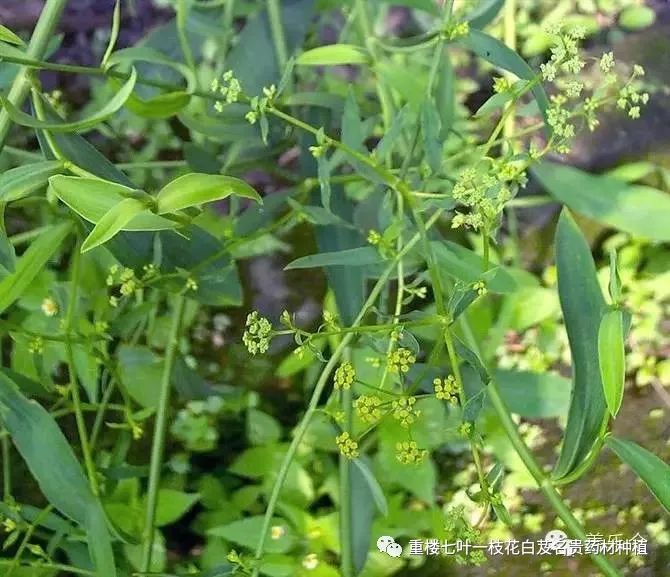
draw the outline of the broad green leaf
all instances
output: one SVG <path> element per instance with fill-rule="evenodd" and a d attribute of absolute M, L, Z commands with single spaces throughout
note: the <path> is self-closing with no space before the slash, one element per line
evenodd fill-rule
<path fill-rule="evenodd" d="M 364 479 L 369 489 L 370 493 L 379 513 L 385 516 L 388 516 L 388 504 L 385 496 L 377 480 L 371 470 L 368 464 L 363 460 L 359 458 L 353 460 L 353 465 L 359 470 L 361 475 Z"/>
<path fill-rule="evenodd" d="M 67 122 L 61 121 L 41 120 L 23 112 L 6 99 L 0 96 L 0 101 L 12 121 L 23 126 L 55 132 L 81 132 L 86 131 L 105 121 L 123 107 L 134 88 L 137 77 L 136 69 L 133 69 L 129 78 L 109 101 L 103 107 L 86 118 L 76 121 Z"/>
<path fill-rule="evenodd" d="M 504 400 L 510 411 L 526 418 L 563 418 L 567 416 L 570 404 L 571 384 L 569 380 L 561 376 L 549 373 L 537 373 L 522 371 L 500 369 L 495 371 L 494 376 L 495 381 Z"/>
<path fill-rule="evenodd" d="M 346 64 L 368 64 L 371 60 L 367 50 L 359 46 L 347 44 L 333 44 L 315 48 L 302 53 L 296 60 L 296 65 L 313 66 L 343 65 Z"/>
<path fill-rule="evenodd" d="M 171 213 L 186 208 L 224 199 L 231 195 L 235 195 L 262 203 L 262 199 L 252 187 L 242 180 L 232 177 L 221 175 L 190 173 L 177 178 L 161 189 L 156 198 L 158 207 L 157 212 L 161 214 Z"/>
<path fill-rule="evenodd" d="M 255 548 L 258 542 L 263 524 L 263 516 L 254 516 L 235 521 L 227 525 L 212 528 L 207 531 L 208 535 L 221 537 L 234 544 L 251 549 Z M 291 529 L 286 522 L 279 518 L 274 518 L 270 525 L 270 529 L 275 526 L 283 527 L 284 531 L 279 537 L 275 539 L 269 533 L 266 537 L 266 544 L 265 551 L 268 553 L 285 553 L 289 551 L 295 542 L 295 537 Z"/>
<path fill-rule="evenodd" d="M 0 373 L 0 421 L 9 433 L 14 443 L 47 500 L 62 513 L 82 526 L 86 534 L 90 556 L 99 575 L 115 577 L 116 571 L 110 536 L 104 511 L 100 502 L 94 495 L 69 444 L 53 418 L 41 405 L 24 397 L 13 382 L 4 374 Z"/>
<path fill-rule="evenodd" d="M 473 10 L 467 14 L 466 19 L 471 28 L 479 29 L 483 29 L 497 17 L 505 3 L 505 0 L 481 0 Z"/>
<path fill-rule="evenodd" d="M 21 38 L 8 28 L 0 23 L 0 41 L 6 42 L 12 44 L 19 46 L 25 46 L 24 42 Z"/>
<path fill-rule="evenodd" d="M 622 461 L 632 468 L 635 473 L 639 476 L 666 511 L 670 514 L 670 466 L 655 455 L 634 442 L 608 435 L 605 441 L 606 446 L 615 452 Z"/>
<path fill-rule="evenodd" d="M 199 493 L 189 493 L 167 488 L 163 488 L 158 491 L 158 500 L 156 512 L 156 526 L 160 527 L 174 523 L 182 517 L 199 501 L 200 497 Z M 146 500 L 145 498 L 143 508 L 146 509 Z"/>
<path fill-rule="evenodd" d="M 0 203 L 7 203 L 21 199 L 38 190 L 46 186 L 49 178 L 63 171 L 65 165 L 60 161 L 46 161 L 25 165 L 11 169 L 0 175 Z"/>
<path fill-rule="evenodd" d="M 519 285 L 512 275 L 504 267 L 495 267 L 484 274 L 484 261 L 482 257 L 465 247 L 450 241 L 436 241 L 431 243 L 431 247 L 443 271 L 450 276 L 466 283 L 472 283 L 486 277 L 486 285 L 489 290 L 496 293 L 510 293 L 516 291 Z"/>
<path fill-rule="evenodd" d="M 559 296 L 571 352 L 573 369 L 573 389 L 563 444 L 553 475 L 558 479 L 565 477 L 577 468 L 587 456 L 598 439 L 607 416 L 607 411 L 598 361 L 598 335 L 601 319 L 607 308 L 598 282 L 595 265 L 588 244 L 569 212 L 564 209 L 559 220 L 555 241 Z"/>
<path fill-rule="evenodd" d="M 457 41 L 473 52 L 493 65 L 514 74 L 522 80 L 533 81 L 537 75 L 521 57 L 499 40 L 473 28 L 469 35 Z M 547 110 L 549 106 L 549 100 L 542 86 L 539 82 L 531 89 L 546 123 L 547 119 Z"/>
<path fill-rule="evenodd" d="M 114 207 L 126 199 L 133 193 L 133 189 L 122 185 L 97 179 L 58 175 L 49 179 L 49 184 L 58 198 L 83 218 L 96 225 Z M 136 231 L 143 231 L 162 230 L 174 228 L 178 225 L 172 221 L 145 210 L 144 212 L 137 214 L 128 222 L 124 224 L 121 230 Z"/>
<path fill-rule="evenodd" d="M 549 194 L 572 210 L 599 222 L 641 238 L 665 242 L 670 241 L 670 195 L 650 187 L 639 185 L 630 185 L 613 177 L 593 175 L 572 167 L 546 162 L 542 162 L 531 170 Z"/>
<path fill-rule="evenodd" d="M 310 255 L 296 259 L 286 265 L 285 270 L 316 268 L 339 265 L 353 267 L 367 266 L 384 262 L 378 251 L 373 247 L 369 246 L 343 250 L 335 252 L 327 252 Z"/>
<path fill-rule="evenodd" d="M 163 359 L 154 354 L 148 347 L 125 345 L 121 345 L 117 351 L 116 356 L 118 361 L 119 375 L 121 382 L 131 398 L 145 408 L 157 408 L 160 391 L 160 381 L 163 370 Z"/>
<path fill-rule="evenodd" d="M 37 237 L 21 257 L 17 261 L 14 273 L 4 278 L 0 283 L 0 314 L 13 304 L 30 287 L 32 282 L 49 260 L 59 248 L 61 244 L 72 228 L 71 223 L 67 222 L 54 226 Z"/>
<path fill-rule="evenodd" d="M 85 252 L 103 244 L 119 232 L 135 217 L 145 210 L 145 206 L 141 201 L 131 198 L 126 198 L 111 208 L 96 224 L 94 228 L 81 245 L 81 253 Z"/>
<path fill-rule="evenodd" d="M 624 323 L 622 310 L 611 310 L 605 313 L 601 321 L 598 336 L 598 357 L 601 377 L 604 389 L 605 398 L 610 414 L 615 418 L 620 408 L 623 400 L 625 377 Z"/>
<path fill-rule="evenodd" d="M 642 5 L 632 5 L 624 8 L 619 17 L 619 24 L 624 28 L 631 30 L 639 30 L 650 26 L 656 21 L 656 14 L 651 7 Z"/>
<path fill-rule="evenodd" d="M 281 436 L 282 432 L 281 426 L 275 418 L 268 414 L 256 409 L 250 409 L 247 414 L 247 435 L 251 444 L 256 445 L 266 445 L 278 442 Z"/>

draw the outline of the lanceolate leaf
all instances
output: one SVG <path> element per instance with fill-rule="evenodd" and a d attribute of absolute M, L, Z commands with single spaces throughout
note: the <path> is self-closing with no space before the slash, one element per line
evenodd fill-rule
<path fill-rule="evenodd" d="M 17 386 L 4 374 L 0 373 L 0 420 L 11 436 L 13 441 L 48 501 L 59 511 L 79 524 L 85 531 L 90 555 L 99 576 L 115 577 L 116 570 L 107 521 L 101 504 L 92 492 L 77 460 L 65 437 L 54 420 L 44 408 L 36 402 L 26 399 L 19 391 Z"/>
<path fill-rule="evenodd" d="M 477 4 L 476 8 L 466 16 L 466 20 L 469 22 L 471 28 L 482 29 L 492 22 L 497 17 L 505 3 L 505 0 L 483 0 Z"/>
<path fill-rule="evenodd" d="M 49 179 L 50 185 L 58 198 L 83 218 L 92 223 L 96 224 L 115 206 L 121 202 L 134 191 L 130 188 L 119 184 L 98 179 L 57 175 Z M 136 231 L 149 231 L 176 228 L 176 223 L 146 210 L 134 216 L 121 230 Z"/>
<path fill-rule="evenodd" d="M 0 24 L 0 41 L 6 42 L 12 44 L 19 46 L 24 46 L 25 44 L 21 38 L 8 28 Z"/>
<path fill-rule="evenodd" d="M 647 486 L 667 512 L 670 513 L 670 467 L 655 455 L 631 441 L 617 438 L 613 436 L 607 436 L 605 444 L 616 453 L 621 460 L 631 467 Z"/>
<path fill-rule="evenodd" d="M 610 413 L 614 418 L 619 411 L 623 399 L 625 376 L 624 324 L 623 314 L 622 310 L 612 310 L 605 313 L 601 321 L 598 336 L 598 357 L 605 398 Z"/>
<path fill-rule="evenodd" d="M 23 126 L 39 129 L 44 129 L 56 132 L 69 132 L 86 131 L 105 121 L 119 110 L 125 103 L 132 92 L 136 82 L 137 72 L 133 69 L 129 78 L 110 100 L 99 110 L 95 112 L 88 117 L 77 121 L 69 122 L 46 120 L 41 120 L 23 112 L 6 99 L 0 96 L 0 101 L 10 118 L 16 123 Z"/>
<path fill-rule="evenodd" d="M 573 210 L 596 221 L 639 237 L 665 242 L 670 241 L 670 195 L 650 187 L 639 185 L 631 185 L 613 177 L 593 175 L 573 167 L 547 162 L 543 162 L 531 170 L 550 195 Z"/>
<path fill-rule="evenodd" d="M 84 241 L 81 248 L 81 252 L 85 252 L 103 244 L 119 232 L 136 216 L 145 210 L 145 206 L 141 201 L 131 198 L 126 198 L 111 208 L 98 222 L 92 231 Z"/>
<path fill-rule="evenodd" d="M 11 169 L 0 175 L 0 202 L 5 203 L 15 201 L 25 197 L 34 192 L 46 186 L 49 178 L 50 177 L 60 173 L 63 169 L 64 164 L 60 161 L 45 161 L 26 165 Z"/>
<path fill-rule="evenodd" d="M 370 246 L 343 250 L 335 252 L 327 252 L 310 255 L 296 259 L 288 264 L 285 268 L 287 270 L 298 269 L 315 268 L 340 265 L 345 266 L 367 266 L 383 262 L 383 259 L 375 248 Z"/>
<path fill-rule="evenodd" d="M 71 229 L 71 224 L 67 222 L 54 226 L 36 238 L 27 250 L 17 261 L 14 273 L 4 278 L 0 284 L 0 313 L 4 312 L 8 307 L 21 297 L 48 261 L 59 248 L 61 244 Z"/>
<path fill-rule="evenodd" d="M 513 73 L 521 79 L 531 81 L 535 79 L 537 75 L 519 55 L 500 41 L 474 28 L 467 36 L 458 41 L 476 54 L 499 68 Z M 531 89 L 546 123 L 547 117 L 547 110 L 549 106 L 549 100 L 542 86 L 539 82 Z"/>
<path fill-rule="evenodd" d="M 248 198 L 262 203 L 262 199 L 254 189 L 241 179 L 222 175 L 192 173 L 179 177 L 168 184 L 157 194 L 158 214 L 169 213 L 186 208 L 224 199 L 231 195 Z"/>
<path fill-rule="evenodd" d="M 553 475 L 558 479 L 567 476 L 579 466 L 593 447 L 599 436 L 607 415 L 607 411 L 598 361 L 598 331 L 606 306 L 596 275 L 596 271 L 589 246 L 569 212 L 565 211 L 561 214 L 556 234 L 556 259 L 559 295 L 571 351 L 573 367 L 573 389 L 565 434 L 560 456 Z"/>
<path fill-rule="evenodd" d="M 370 57 L 366 50 L 358 46 L 346 44 L 333 44 L 315 48 L 302 53 L 296 60 L 296 64 L 301 65 L 317 66 L 332 65 L 357 64 L 366 64 L 370 62 Z"/>

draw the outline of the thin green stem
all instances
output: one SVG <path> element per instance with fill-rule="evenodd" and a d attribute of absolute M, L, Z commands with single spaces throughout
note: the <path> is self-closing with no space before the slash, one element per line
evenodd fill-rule
<path fill-rule="evenodd" d="M 64 326 L 64 330 L 66 338 L 65 345 L 71 393 L 80 443 L 89 482 L 94 495 L 99 495 L 99 489 L 96 470 L 90 447 L 88 435 L 82 409 L 73 345 L 71 339 L 78 302 L 78 287 L 80 280 L 80 246 L 78 241 L 73 248 L 71 264 L 71 282 L 69 300 Z"/>
<path fill-rule="evenodd" d="M 45 56 L 48 45 L 52 38 L 66 4 L 67 0 L 47 0 L 41 12 L 26 52 L 27 58 L 40 60 Z M 30 88 L 29 75 L 29 69 L 23 65 L 18 71 L 9 90 L 7 97 L 8 101 L 18 108 L 21 108 L 28 94 Z M 3 108 L 0 112 L 0 152 L 6 141 L 12 123 L 10 117 Z M 9 61 L 4 56 L 2 61 Z"/>
<path fill-rule="evenodd" d="M 9 502 L 12 493 L 11 474 L 11 460 L 10 462 L 11 452 L 10 442 L 7 435 L 3 435 L 1 441 L 2 449 L 3 471 L 3 499 L 5 503 Z"/>
<path fill-rule="evenodd" d="M 507 407 L 502 398 L 495 382 L 491 381 L 487 386 L 488 396 L 497 414 L 506 434 L 514 448 L 526 467 L 537 483 L 539 488 L 548 500 L 558 515 L 562 520 L 574 538 L 584 541 L 588 538 L 582 526 L 562 500 L 561 496 L 548 478 L 543 472 L 521 437 Z M 621 577 L 619 571 L 602 555 L 592 554 L 591 557 L 593 561 L 607 577 Z"/>
<path fill-rule="evenodd" d="M 28 545 L 33 534 L 36 528 L 41 522 L 51 511 L 53 509 L 53 505 L 47 505 L 38 515 L 28 528 L 5 574 L 5 577 L 11 577 L 15 569 L 20 566 L 20 561 L 24 551 Z"/>
<path fill-rule="evenodd" d="M 184 295 L 179 295 L 175 301 L 163 368 L 152 447 L 147 495 L 147 505 L 143 538 L 142 563 L 142 571 L 146 572 L 150 571 L 153 550 L 159 485 L 161 476 L 167 426 L 172 371 L 177 353 L 185 300 Z"/>
<path fill-rule="evenodd" d="M 309 401 L 306 411 L 296 429 L 290 445 L 285 455 L 274 483 L 268 502 L 261 531 L 255 553 L 255 564 L 251 577 L 257 577 L 260 573 L 260 563 L 263 555 L 271 521 L 276 509 L 281 489 L 286 479 L 289 468 L 297 452 L 298 448 L 311 421 L 318 408 L 318 404 L 328 382 L 330 376 L 342 355 L 356 335 L 352 332 L 344 335 L 344 336 L 332 354 L 321 373 L 317 381 Z M 359 325 L 380 294 L 396 266 L 396 259 L 401 259 L 415 246 L 420 239 L 419 235 L 415 234 L 405 246 L 402 252 L 389 264 L 375 284 L 353 323 L 353 327 Z M 436 211 L 428 222 L 427 226 L 434 224 L 444 212 L 440 209 Z"/>

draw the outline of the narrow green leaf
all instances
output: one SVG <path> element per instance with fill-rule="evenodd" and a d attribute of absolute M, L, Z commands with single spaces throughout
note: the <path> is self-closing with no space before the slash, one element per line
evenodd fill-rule
<path fill-rule="evenodd" d="M 475 114 L 476 117 L 483 117 L 502 107 L 514 98 L 514 93 L 510 91 L 505 91 L 503 92 L 494 94 L 481 105 L 477 110 Z"/>
<path fill-rule="evenodd" d="M 45 497 L 56 509 L 82 526 L 86 533 L 89 552 L 98 575 L 112 577 L 116 576 L 116 570 L 110 536 L 104 511 L 98 499 L 94 496 L 69 444 L 53 418 L 41 405 L 24 397 L 13 382 L 4 374 L 0 372 L 0 420 L 11 436 L 18 451 L 22 456 Z"/>
<path fill-rule="evenodd" d="M 191 173 L 182 176 L 174 180 L 161 189 L 157 196 L 158 210 L 159 214 L 169 213 L 186 208 L 224 199 L 231 195 L 247 198 L 262 203 L 262 199 L 252 187 L 242 180 L 232 177 L 221 175 Z"/>
<path fill-rule="evenodd" d="M 11 273 L 15 272 L 16 260 L 16 256 L 14 248 L 7 235 L 4 229 L 4 225 L 0 229 L 0 270 L 4 269 L 5 272 Z"/>
<path fill-rule="evenodd" d="M 384 516 L 388 516 L 388 504 L 385 496 L 377 480 L 367 464 L 359 458 L 353 460 L 353 463 L 358 469 L 368 486 L 370 493 L 379 512 Z"/>
<path fill-rule="evenodd" d="M 84 219 L 94 224 L 98 223 L 112 208 L 131 195 L 133 189 L 116 183 L 98 179 L 57 175 L 49 179 L 49 183 L 58 198 Z M 141 213 L 135 215 L 121 230 L 136 231 L 147 231 L 173 229 L 178 225 L 174 222 L 145 210 Z"/>
<path fill-rule="evenodd" d="M 479 29 L 483 29 L 497 17 L 505 3 L 505 0 L 481 0 L 473 11 L 467 14 L 466 19 L 471 28 Z"/>
<path fill-rule="evenodd" d="M 573 167 L 547 162 L 542 162 L 531 170 L 549 194 L 557 200 L 576 212 L 609 226 L 642 238 L 665 242 L 670 241 L 670 195 L 650 187 L 639 185 L 631 185 L 612 177 L 593 175 Z"/>
<path fill-rule="evenodd" d="M 6 42 L 12 44 L 19 46 L 25 46 L 25 42 L 21 38 L 8 28 L 0 23 L 0 41 Z"/>
<path fill-rule="evenodd" d="M 598 335 L 601 319 L 607 308 L 598 282 L 595 265 L 588 244 L 569 212 L 564 210 L 560 217 L 556 234 L 556 260 L 559 296 L 569 341 L 573 366 L 573 390 L 562 449 L 554 471 L 554 477 L 560 479 L 570 474 L 583 462 L 601 434 L 601 430 L 607 416 L 607 411 L 598 361 Z"/>
<path fill-rule="evenodd" d="M 181 90 L 158 94 L 149 98 L 142 98 L 134 93 L 129 96 L 126 107 L 139 116 L 152 119 L 168 118 L 183 109 L 190 101 L 191 95 L 196 88 L 197 82 L 194 72 L 182 62 L 170 58 L 161 52 L 148 46 L 137 46 L 117 51 L 110 55 L 107 61 L 107 68 L 119 65 L 131 65 L 138 61 L 170 68 L 183 76 L 186 82 L 186 87 Z M 118 85 L 118 81 L 111 79 L 112 85 Z"/>
<path fill-rule="evenodd" d="M 98 222 L 82 244 L 81 249 L 82 254 L 106 242 L 119 232 L 136 216 L 145 210 L 145 206 L 141 201 L 131 198 L 126 198 L 111 208 Z"/>
<path fill-rule="evenodd" d="M 60 161 L 44 161 L 25 165 L 11 169 L 0 175 L 0 202 L 7 203 L 21 199 L 46 186 L 49 178 L 63 171 L 64 164 Z"/>
<path fill-rule="evenodd" d="M 315 48 L 302 53 L 296 60 L 296 65 L 311 66 L 323 66 L 334 65 L 357 64 L 368 64 L 371 60 L 367 51 L 359 46 L 347 44 L 333 44 Z"/>
<path fill-rule="evenodd" d="M 103 107 L 86 118 L 77 121 L 67 122 L 62 122 L 47 120 L 41 120 L 23 112 L 0 95 L 0 101 L 12 121 L 20 125 L 37 129 L 49 130 L 55 132 L 79 132 L 86 131 L 105 121 L 123 107 L 134 88 L 137 77 L 137 71 L 133 68 L 130 77 L 113 97 Z"/>
<path fill-rule="evenodd" d="M 101 66 L 104 68 L 114 49 L 119 34 L 121 17 L 120 8 L 120 0 L 116 0 L 112 20 L 112 24 L 109 41 L 101 62 Z"/>
<path fill-rule="evenodd" d="M 625 377 L 624 323 L 622 310 L 611 310 L 606 312 L 601 321 L 598 336 L 598 356 L 601 376 L 605 398 L 610 414 L 615 418 L 620 408 L 623 400 Z"/>
<path fill-rule="evenodd" d="M 388 3 L 393 5 L 404 6 L 424 11 L 430 14 L 435 15 L 439 15 L 440 11 L 436 3 L 432 0 L 380 0 L 383 2 Z"/>
<path fill-rule="evenodd" d="M 666 511 L 670 514 L 670 466 L 655 455 L 634 442 L 618 438 L 610 435 L 605 440 L 606 446 L 615 452 L 622 461 L 631 467 L 642 480 Z"/>
<path fill-rule="evenodd" d="M 357 248 L 349 249 L 333 252 L 327 252 L 310 255 L 296 259 L 286 265 L 285 270 L 316 268 L 339 265 L 353 267 L 367 266 L 384 262 L 376 248 L 367 246 Z"/>
<path fill-rule="evenodd" d="M 513 73 L 522 80 L 534 81 L 537 75 L 523 59 L 517 53 L 495 38 L 473 28 L 468 35 L 458 41 L 460 43 L 485 60 L 502 69 Z M 543 116 L 548 130 L 547 113 L 549 106 L 549 101 L 543 86 L 539 82 L 531 89 Z"/>
<path fill-rule="evenodd" d="M 440 117 L 434 102 L 432 99 L 426 99 L 422 106 L 420 114 L 420 122 L 423 145 L 427 162 L 434 174 L 440 171 L 442 161 L 442 141 L 440 138 Z"/>
<path fill-rule="evenodd" d="M 22 256 L 18 259 L 14 273 L 3 279 L 0 283 L 0 314 L 4 311 L 19 298 L 30 286 L 35 278 L 57 250 L 71 229 L 71 223 L 67 222 L 54 226 L 37 237 Z"/>

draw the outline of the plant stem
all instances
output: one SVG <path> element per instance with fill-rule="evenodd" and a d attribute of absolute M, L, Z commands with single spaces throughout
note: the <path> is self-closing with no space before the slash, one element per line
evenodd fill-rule
<path fill-rule="evenodd" d="M 288 60 L 288 50 L 283 26 L 281 6 L 279 0 L 268 0 L 267 5 L 268 15 L 276 56 L 277 64 L 281 75 L 287 64 Z"/>
<path fill-rule="evenodd" d="M 188 39 L 187 32 L 188 8 L 186 0 L 178 0 L 176 7 L 176 22 L 178 35 L 181 48 L 186 64 L 191 71 L 196 72 L 196 65 L 190 43 Z"/>
<path fill-rule="evenodd" d="M 587 541 L 587 536 L 582 526 L 562 500 L 561 496 L 541 469 L 521 437 L 500 394 L 496 383 L 492 380 L 487 387 L 489 398 L 512 445 L 526 467 L 537 483 L 540 489 L 573 536 L 583 541 Z M 621 577 L 619 571 L 602 555 L 592 554 L 591 557 L 593 561 L 607 577 Z"/>
<path fill-rule="evenodd" d="M 2 450 L 3 472 L 3 500 L 7 503 L 11 497 L 12 488 L 11 483 L 10 443 L 7 435 L 3 435 L 1 440 Z"/>
<path fill-rule="evenodd" d="M 280 491 L 286 479 L 289 468 L 296 454 L 301 441 L 317 409 L 319 401 L 328 382 L 330 375 L 344 352 L 356 335 L 352 332 L 346 334 L 333 352 L 321 373 L 314 388 L 304 415 L 295 430 L 293 438 L 281 465 L 272 489 L 265 513 L 262 527 L 255 553 L 255 565 L 252 572 L 252 577 L 258 577 L 260 570 L 260 565 L 271 521 L 277 506 Z M 353 327 L 358 326 L 378 297 L 397 264 L 397 260 L 403 258 L 417 243 L 421 237 L 416 233 L 405 246 L 404 248 L 387 267 L 375 284 L 353 323 Z M 438 209 L 428 222 L 427 226 L 432 225 L 443 214 L 443 210 Z"/>
<path fill-rule="evenodd" d="M 147 505 L 144 530 L 143 534 L 142 571 L 147 573 L 150 569 L 153 550 L 158 492 L 162 468 L 170 393 L 172 371 L 178 349 L 179 339 L 185 300 L 184 295 L 179 295 L 175 300 L 163 369 L 152 447 L 147 495 Z"/>
<path fill-rule="evenodd" d="M 354 570 L 353 561 L 353 545 L 352 541 L 353 533 L 353 506 L 351 488 L 352 462 L 347 456 L 339 455 L 340 499 L 340 521 L 339 526 L 341 550 L 340 561 L 341 577 L 353 577 Z M 344 413 L 343 431 L 351 434 L 353 423 L 353 393 L 352 388 L 341 390 L 341 408 Z"/>
<path fill-rule="evenodd" d="M 42 10 L 26 52 L 27 58 L 40 60 L 45 56 L 48 44 L 51 40 L 66 4 L 67 0 L 47 0 Z M 27 67 L 21 67 L 17 73 L 7 95 L 8 101 L 18 108 L 22 106 L 28 94 L 30 87 L 28 79 L 29 71 Z M 12 123 L 10 117 L 3 108 L 0 112 L 0 152 L 4 145 Z M 8 60 L 3 57 L 4 62 Z"/>
<path fill-rule="evenodd" d="M 99 495 L 99 489 L 96 470 L 90 447 L 89 440 L 83 413 L 76 368 L 73 345 L 71 338 L 78 300 L 78 288 L 80 276 L 80 245 L 78 241 L 73 248 L 71 266 L 71 278 L 70 295 L 64 328 L 65 336 L 65 346 L 70 384 L 70 388 L 80 443 L 89 482 L 93 495 Z"/>

